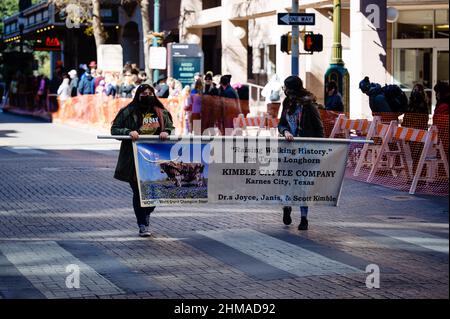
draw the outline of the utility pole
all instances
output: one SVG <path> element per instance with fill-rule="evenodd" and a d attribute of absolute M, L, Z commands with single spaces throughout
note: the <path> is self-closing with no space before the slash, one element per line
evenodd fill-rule
<path fill-rule="evenodd" d="M 155 33 L 159 33 L 160 31 L 160 0 L 154 0 L 154 28 L 153 32 Z M 153 80 L 154 82 L 158 82 L 159 76 L 159 69 L 154 69 L 153 72 Z M 153 46 L 156 47 L 158 46 L 159 37 L 155 36 L 154 38 L 153 36 Z"/>
<path fill-rule="evenodd" d="M 292 55 L 291 70 L 292 75 L 294 75 L 298 76 L 299 74 L 299 26 L 297 25 L 293 25 L 292 28 L 292 36 L 291 49 Z M 299 11 L 299 0 L 292 0 L 292 13 L 298 13 Z"/>
<path fill-rule="evenodd" d="M 330 65 L 326 73 L 324 82 L 325 86 L 324 91 L 325 91 L 324 102 L 327 97 L 326 87 L 330 81 L 335 81 L 337 84 L 339 93 L 342 95 L 344 107 L 344 112 L 349 112 L 349 75 L 348 71 L 345 67 L 342 58 L 341 31 L 341 0 L 333 0 L 333 28 L 334 32 L 332 50 L 332 54 L 331 58 Z"/>

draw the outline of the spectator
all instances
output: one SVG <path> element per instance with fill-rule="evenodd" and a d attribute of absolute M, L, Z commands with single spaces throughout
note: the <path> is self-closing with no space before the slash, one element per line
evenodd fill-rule
<path fill-rule="evenodd" d="M 103 71 L 99 69 L 97 71 L 96 69 L 96 74 L 94 82 L 94 88 L 96 89 L 100 82 L 100 81 L 105 80 L 105 77 L 103 75 Z"/>
<path fill-rule="evenodd" d="M 402 126 L 426 130 L 428 129 L 428 121 L 429 117 L 428 100 L 423 84 L 415 84 L 412 90 L 409 101 L 408 109 L 403 118 Z"/>
<path fill-rule="evenodd" d="M 127 73 L 124 78 L 124 80 L 122 84 L 119 89 L 119 93 L 120 97 L 125 98 L 132 98 L 133 96 L 133 91 L 136 87 L 136 86 L 133 81 L 133 76 L 130 74 L 132 73 Z"/>
<path fill-rule="evenodd" d="M 71 98 L 71 91 L 69 83 L 70 80 L 68 75 L 63 75 L 63 81 L 61 85 L 59 87 L 57 91 L 58 96 L 62 105 L 70 96 Z"/>
<path fill-rule="evenodd" d="M 111 96 L 114 98 L 116 97 L 117 91 L 117 75 L 115 74 L 107 74 L 105 77 L 105 93 L 107 96 Z"/>
<path fill-rule="evenodd" d="M 444 150 L 448 161 L 449 159 L 449 96 L 449 84 L 446 82 L 437 81 L 439 82 L 434 86 L 433 90 L 435 91 L 437 101 L 433 116 L 433 123 L 438 129 L 438 134 L 441 141 L 442 141 Z"/>
<path fill-rule="evenodd" d="M 209 72 L 205 75 L 204 79 L 205 85 L 203 90 L 203 94 L 205 95 L 218 96 L 219 94 L 219 92 L 214 82 L 213 83 L 213 78 L 212 73 Z"/>
<path fill-rule="evenodd" d="M 94 84 L 93 86 L 94 79 L 90 72 L 90 70 L 87 70 L 85 73 L 85 77 L 80 80 L 78 87 L 78 94 L 81 95 L 94 94 Z"/>
<path fill-rule="evenodd" d="M 360 80 L 359 86 L 360 90 L 365 94 L 369 96 L 369 105 L 372 112 L 391 112 L 391 109 L 386 99 L 380 84 L 370 82 L 369 77 L 366 76 L 361 82 Z"/>
<path fill-rule="evenodd" d="M 234 129 L 233 123 L 233 119 L 243 112 L 242 111 L 240 106 L 238 93 L 231 87 L 230 83 L 232 75 L 223 75 L 220 80 L 219 96 L 225 98 L 222 108 L 223 116 L 222 114 L 223 126 L 223 132 L 227 133 L 227 129 Z"/>
<path fill-rule="evenodd" d="M 166 82 L 167 82 L 167 78 L 166 76 L 162 74 L 159 78 L 157 83 L 155 87 L 157 97 L 162 98 L 168 98 L 169 94 L 169 87 Z"/>
<path fill-rule="evenodd" d="M 194 130 L 194 134 L 197 135 L 201 135 L 201 126 L 198 121 L 201 121 L 202 104 L 203 88 L 203 83 L 201 79 L 198 79 L 195 84 L 194 88 L 191 92 L 192 105 L 191 126 Z"/>
<path fill-rule="evenodd" d="M 68 74 L 69 74 L 70 80 L 70 85 L 71 97 L 77 96 L 78 87 L 79 81 L 78 75 L 76 71 L 77 70 L 72 69 Z"/>
<path fill-rule="evenodd" d="M 183 89 L 181 93 L 183 99 L 184 130 L 184 135 L 187 135 L 192 133 L 192 127 L 191 123 L 192 119 L 192 106 L 191 89 L 189 85 L 186 85 Z"/>
<path fill-rule="evenodd" d="M 434 115 L 439 115 L 443 114 L 448 115 L 449 113 L 449 84 L 446 82 L 437 81 L 439 82 L 434 86 L 433 90 L 435 91 L 437 101 L 436 106 L 434 111 Z"/>
<path fill-rule="evenodd" d="M 277 74 L 273 74 L 268 83 L 264 87 L 261 92 L 261 94 L 265 99 L 268 114 L 273 118 L 277 118 L 281 104 L 282 84 Z"/>
<path fill-rule="evenodd" d="M 101 80 L 95 90 L 95 94 L 102 95 L 106 95 L 106 87 L 105 80 Z"/>
<path fill-rule="evenodd" d="M 47 106 L 48 84 L 48 79 L 45 75 L 41 75 L 40 78 L 38 86 L 37 98 L 37 102 L 39 110 L 46 110 Z"/>
<path fill-rule="evenodd" d="M 344 107 L 341 94 L 340 94 L 338 90 L 337 83 L 334 81 L 329 81 L 326 88 L 326 96 L 325 109 L 331 111 L 340 112 L 344 112 Z"/>

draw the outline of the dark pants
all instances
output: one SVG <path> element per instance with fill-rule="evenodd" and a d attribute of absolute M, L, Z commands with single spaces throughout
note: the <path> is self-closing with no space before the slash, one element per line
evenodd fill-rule
<path fill-rule="evenodd" d="M 154 211 L 155 207 L 141 207 L 140 202 L 139 188 L 138 187 L 137 182 L 134 181 L 129 183 L 132 189 L 133 193 L 133 206 L 137 221 L 138 226 L 142 225 L 149 226 L 149 222 L 150 214 Z"/>

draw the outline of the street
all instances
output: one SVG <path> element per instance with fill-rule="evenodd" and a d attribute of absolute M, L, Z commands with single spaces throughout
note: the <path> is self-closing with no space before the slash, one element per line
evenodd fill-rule
<path fill-rule="evenodd" d="M 112 179 L 120 145 L 118 141 L 96 139 L 99 132 L 44 122 L 0 112 L 0 298 L 202 298 L 282 298 L 286 299 L 309 298 L 344 298 L 348 299 L 371 298 L 449 298 L 449 275 L 448 270 L 449 242 L 448 197 L 411 195 L 376 185 L 345 179 L 339 207 L 310 207 L 310 230 L 297 231 L 300 215 L 297 208 L 293 208 L 293 223 L 289 226 L 283 225 L 281 206 L 218 206 L 206 205 L 157 208 L 150 218 L 151 238 L 139 238 L 132 206 L 132 193 L 128 184 Z M 71 274 L 69 265 L 76 265 L 80 273 L 79 287 L 68 288 L 67 276 Z M 367 277 L 379 268 L 379 288 L 371 286 Z"/>

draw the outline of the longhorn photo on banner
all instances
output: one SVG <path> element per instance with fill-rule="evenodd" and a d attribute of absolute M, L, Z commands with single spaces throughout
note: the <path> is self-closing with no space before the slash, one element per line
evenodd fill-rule
<path fill-rule="evenodd" d="M 135 162 L 139 188 L 141 196 L 141 204 L 143 207 L 156 205 L 171 205 L 185 203 L 208 203 L 208 165 L 207 160 L 202 159 L 201 153 L 210 146 L 207 144 L 179 144 L 168 142 L 164 143 L 156 141 L 138 141 L 133 144 Z M 174 145 L 178 146 L 176 156 L 170 154 L 174 152 Z"/>

